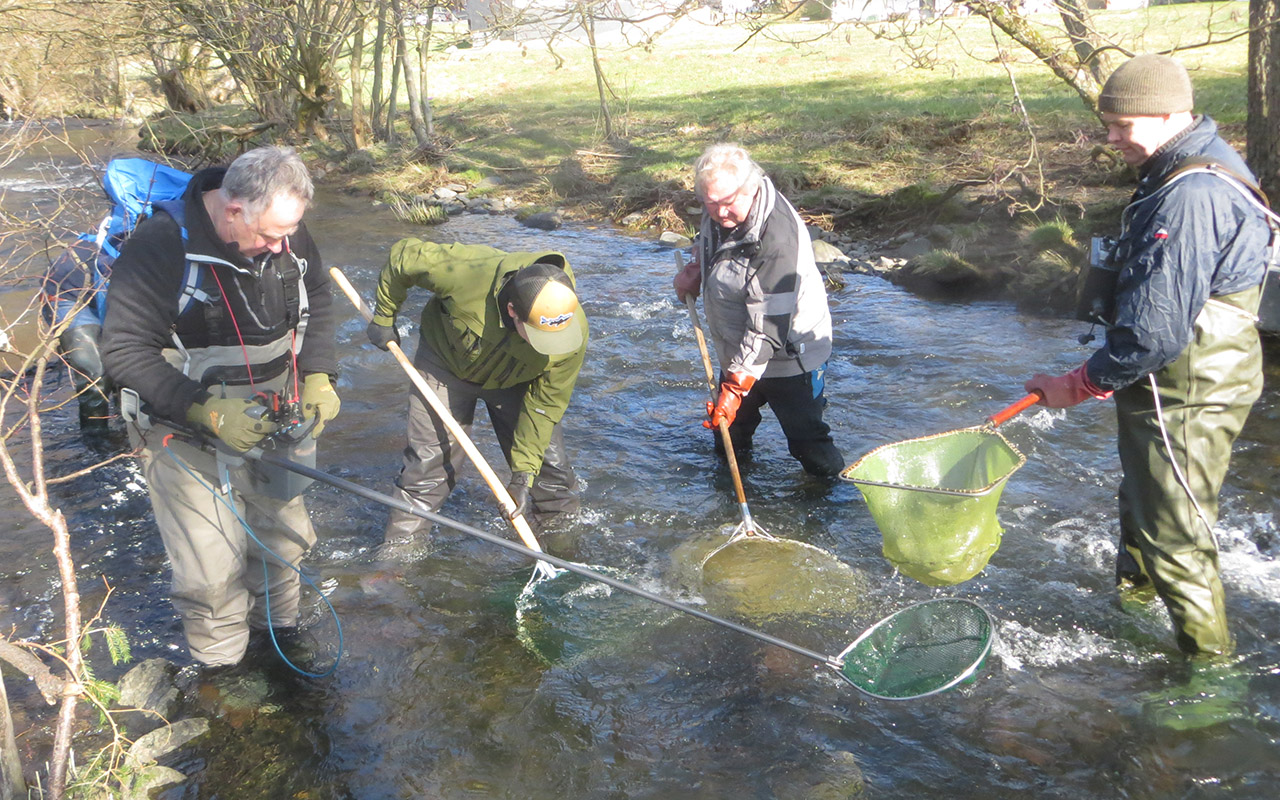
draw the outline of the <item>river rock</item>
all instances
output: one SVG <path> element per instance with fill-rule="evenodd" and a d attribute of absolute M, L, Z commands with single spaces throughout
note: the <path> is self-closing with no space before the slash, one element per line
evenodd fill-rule
<path fill-rule="evenodd" d="M 692 246 L 692 240 L 681 234 L 671 231 L 665 231 L 660 234 L 658 241 L 661 245 L 678 249 L 684 249 Z"/>
<path fill-rule="evenodd" d="M 865 779 L 854 755 L 846 751 L 834 751 L 825 754 L 825 761 L 796 764 L 789 769 L 784 767 L 779 770 L 781 774 L 770 782 L 774 797 L 778 800 L 847 800 L 866 797 Z"/>
<path fill-rule="evenodd" d="M 934 250 L 934 243 L 927 236 L 913 236 L 908 239 L 895 239 L 892 247 L 885 254 L 898 258 L 909 260 L 922 256 Z"/>
<path fill-rule="evenodd" d="M 834 245 L 822 240 L 814 239 L 812 245 L 815 261 L 820 264 L 835 264 L 833 263 L 846 264 L 852 260 L 844 252 Z"/>
<path fill-rule="evenodd" d="M 447 186 L 442 186 L 435 189 L 434 188 L 433 195 L 437 200 L 451 200 L 457 197 L 459 192 Z"/>
<path fill-rule="evenodd" d="M 133 767 L 140 767 L 150 764 L 180 748 L 209 730 L 209 722 L 202 718 L 188 718 L 170 724 L 146 734 L 133 742 L 126 755 L 126 762 Z"/>
<path fill-rule="evenodd" d="M 540 212 L 530 215 L 519 220 L 525 226 L 537 229 L 550 231 L 558 229 L 562 224 L 562 220 L 558 212 L 554 211 Z"/>
<path fill-rule="evenodd" d="M 117 707 L 125 710 L 119 718 L 128 731 L 136 735 L 150 731 L 164 724 L 173 716 L 179 702 L 179 692 L 173 681 L 177 666 L 162 658 L 153 658 L 142 662 L 133 668 L 120 680 L 118 687 L 120 694 Z"/>
<path fill-rule="evenodd" d="M 135 773 L 128 787 L 122 796 L 123 800 L 150 800 L 153 791 L 162 787 L 184 782 L 187 776 L 175 769 L 152 764 L 142 768 Z"/>

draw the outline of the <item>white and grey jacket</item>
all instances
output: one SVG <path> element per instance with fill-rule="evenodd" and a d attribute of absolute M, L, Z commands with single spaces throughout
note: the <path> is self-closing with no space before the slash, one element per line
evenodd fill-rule
<path fill-rule="evenodd" d="M 779 193 L 769 179 L 764 176 L 746 222 L 726 231 L 704 212 L 695 249 L 701 269 L 702 295 L 711 336 L 725 372 L 744 372 L 756 377 L 787 377 L 813 371 L 827 361 L 832 349 L 832 326 L 822 274 L 816 266 L 809 234 L 794 207 Z"/>

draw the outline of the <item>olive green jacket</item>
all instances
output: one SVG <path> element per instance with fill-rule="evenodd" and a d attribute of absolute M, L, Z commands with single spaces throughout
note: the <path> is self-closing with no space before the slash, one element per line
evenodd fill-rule
<path fill-rule="evenodd" d="M 563 254 L 551 252 L 506 252 L 482 245 L 442 244 L 407 237 L 395 244 L 380 275 L 373 322 L 391 326 L 411 287 L 417 286 L 433 292 L 420 317 L 421 346 L 428 347 L 440 362 L 458 377 L 487 389 L 503 389 L 527 382 L 524 406 L 515 427 L 510 466 L 513 472 L 538 473 L 555 424 L 561 420 L 567 408 L 585 355 L 586 341 L 575 353 L 549 357 L 536 352 L 514 329 L 503 324 L 506 309 L 499 309 L 498 294 L 509 274 L 536 262 L 559 262 L 572 281 L 574 276 Z"/>

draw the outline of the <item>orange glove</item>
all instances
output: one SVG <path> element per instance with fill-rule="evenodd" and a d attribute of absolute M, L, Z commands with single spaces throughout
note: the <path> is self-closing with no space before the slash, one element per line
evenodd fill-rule
<path fill-rule="evenodd" d="M 1025 383 L 1024 388 L 1028 393 L 1039 392 L 1044 396 L 1039 404 L 1051 408 L 1065 408 L 1074 406 L 1089 398 L 1106 399 L 1112 396 L 1112 392 L 1102 390 L 1089 380 L 1085 364 L 1081 364 L 1077 369 L 1063 375 L 1053 376 L 1037 374 Z"/>
<path fill-rule="evenodd" d="M 704 427 L 717 430 L 722 420 L 728 425 L 732 424 L 743 399 L 755 383 L 756 379 L 748 373 L 729 373 L 727 379 L 721 383 L 718 402 L 713 404 L 708 400 L 707 407 L 707 412 L 710 419 L 704 422 Z"/>

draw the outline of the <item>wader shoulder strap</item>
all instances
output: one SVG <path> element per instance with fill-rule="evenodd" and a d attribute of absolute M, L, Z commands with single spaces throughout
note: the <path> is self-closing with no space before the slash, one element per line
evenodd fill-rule
<path fill-rule="evenodd" d="M 1176 169 L 1169 173 L 1151 194 L 1156 194 L 1182 178 L 1192 174 L 1209 174 L 1218 177 L 1237 190 L 1263 214 L 1272 232 L 1273 245 L 1280 231 L 1280 217 L 1272 209 L 1268 197 L 1258 184 L 1217 162 L 1205 157 L 1193 157 L 1187 159 Z"/>
<path fill-rule="evenodd" d="M 1263 214 L 1271 233 L 1266 262 L 1268 271 L 1276 270 L 1280 262 L 1280 216 L 1272 210 L 1268 197 L 1259 185 L 1240 174 L 1213 160 L 1205 157 L 1192 157 L 1187 159 L 1168 175 L 1150 196 L 1153 196 L 1183 177 L 1193 174 L 1209 174 L 1220 178 L 1239 192 L 1258 210 Z"/>
<path fill-rule="evenodd" d="M 1192 174 L 1211 174 L 1223 180 L 1238 191 L 1263 214 L 1271 233 L 1261 288 L 1264 292 L 1270 280 L 1270 276 L 1280 266 L 1280 217 L 1271 208 L 1268 197 L 1259 185 L 1236 172 L 1211 159 L 1203 157 L 1193 157 L 1188 159 L 1166 177 L 1157 190 L 1163 189 L 1182 177 Z M 1208 298 L 1206 308 L 1213 304 L 1246 316 L 1255 324 L 1259 321 L 1258 316 L 1231 303 L 1222 302 L 1221 298 Z"/>
<path fill-rule="evenodd" d="M 300 352 L 310 316 L 309 299 L 305 283 L 305 277 L 308 267 L 308 261 L 292 252 L 287 236 L 284 243 L 284 251 L 289 257 L 287 264 L 282 270 L 286 306 L 290 328 L 297 330 L 293 348 L 295 354 Z"/>

